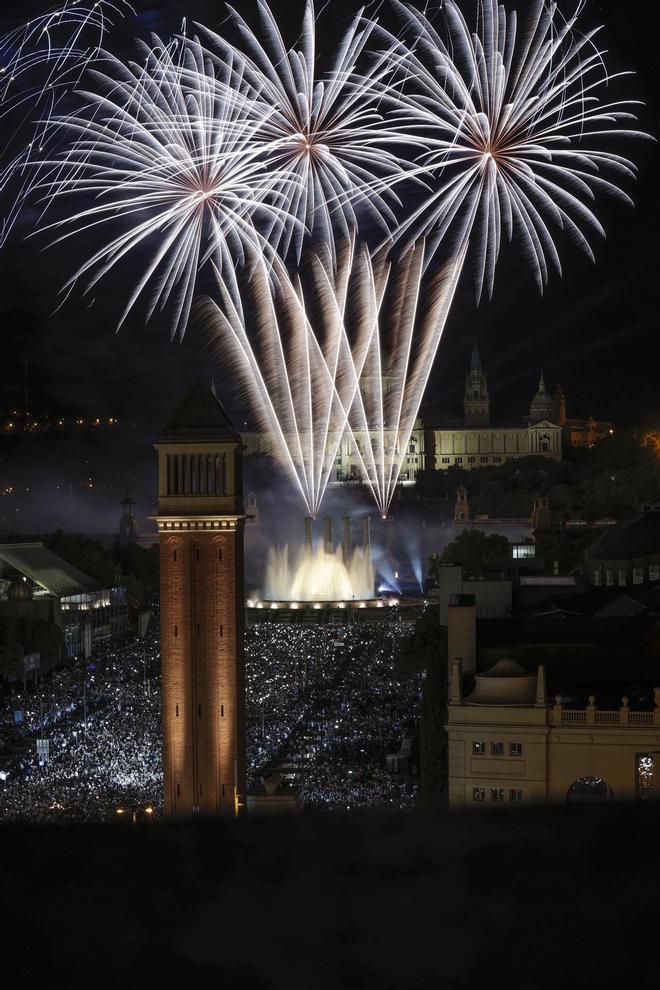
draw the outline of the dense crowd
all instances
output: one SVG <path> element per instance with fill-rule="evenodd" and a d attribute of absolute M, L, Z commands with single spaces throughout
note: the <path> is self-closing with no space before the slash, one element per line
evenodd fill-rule
<path fill-rule="evenodd" d="M 248 775 L 251 786 L 277 768 L 301 783 L 306 807 L 347 808 L 372 805 L 401 807 L 415 803 L 414 777 L 403 783 L 387 774 L 385 754 L 396 750 L 414 725 L 418 714 L 418 681 L 399 683 L 393 675 L 394 660 L 403 632 L 395 622 L 345 627 L 272 623 L 249 626 L 246 635 L 246 680 Z M 109 820 L 140 809 L 159 814 L 162 802 L 162 784 L 158 629 L 154 628 L 143 640 L 131 635 L 122 641 L 95 648 L 92 660 L 77 661 L 41 680 L 39 684 L 4 695 L 0 707 L 0 820 Z M 36 739 L 48 739 L 48 756 L 37 750 Z"/>

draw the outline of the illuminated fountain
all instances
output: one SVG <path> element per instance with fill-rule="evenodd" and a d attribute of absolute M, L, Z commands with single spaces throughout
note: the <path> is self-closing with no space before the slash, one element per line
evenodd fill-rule
<path fill-rule="evenodd" d="M 314 549 L 312 537 L 312 519 L 306 519 L 305 543 L 301 549 L 292 551 L 289 545 L 271 548 L 267 557 L 264 597 L 268 602 L 315 602 L 341 602 L 368 601 L 374 599 L 375 574 L 371 560 L 368 517 L 363 522 L 363 543 L 360 547 L 351 548 L 351 520 L 345 517 L 342 543 L 335 547 L 332 538 L 332 521 L 328 517 L 324 521 L 324 538 Z"/>

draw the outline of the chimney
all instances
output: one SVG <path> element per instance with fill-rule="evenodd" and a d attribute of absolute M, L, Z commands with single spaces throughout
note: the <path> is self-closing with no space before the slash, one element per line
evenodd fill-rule
<path fill-rule="evenodd" d="M 324 550 L 326 554 L 332 554 L 334 549 L 333 545 L 332 530 L 332 517 L 325 517 L 323 521 L 324 541 Z"/>
<path fill-rule="evenodd" d="M 307 516 L 304 521 L 305 525 L 305 550 L 311 554 L 313 547 L 313 517 Z"/>
<path fill-rule="evenodd" d="M 345 516 L 343 519 L 343 555 L 344 565 L 349 566 L 352 548 L 351 545 L 351 520 L 350 516 Z"/>
<path fill-rule="evenodd" d="M 448 608 L 448 665 L 450 685 L 454 661 L 458 659 L 462 659 L 462 673 L 472 674 L 476 673 L 476 604 L 474 595 L 460 594 L 455 594 L 450 596 Z"/>

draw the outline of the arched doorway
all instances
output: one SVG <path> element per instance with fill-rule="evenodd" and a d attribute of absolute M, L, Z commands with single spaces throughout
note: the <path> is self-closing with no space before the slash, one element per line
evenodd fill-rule
<path fill-rule="evenodd" d="M 614 795 L 609 785 L 603 778 L 597 777 L 580 777 L 572 784 L 567 793 L 566 802 L 570 804 L 577 803 L 594 803 L 614 800 Z"/>

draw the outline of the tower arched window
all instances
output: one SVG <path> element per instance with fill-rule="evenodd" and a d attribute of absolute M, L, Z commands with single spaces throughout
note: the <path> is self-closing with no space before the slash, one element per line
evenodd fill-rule
<path fill-rule="evenodd" d="M 551 441 L 549 435 L 545 434 L 540 436 L 540 448 L 541 452 L 545 453 L 549 453 L 551 450 Z"/>

